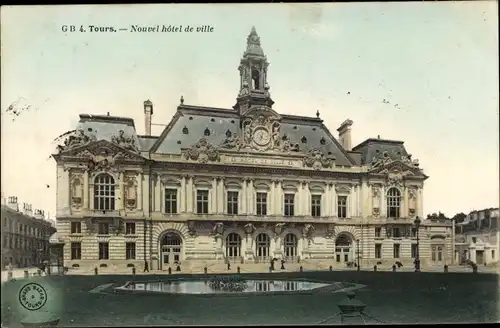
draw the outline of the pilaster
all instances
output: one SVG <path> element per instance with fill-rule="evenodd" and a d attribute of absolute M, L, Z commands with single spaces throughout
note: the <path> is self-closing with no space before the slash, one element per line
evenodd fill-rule
<path fill-rule="evenodd" d="M 275 180 L 272 180 L 271 183 L 269 193 L 267 197 L 268 197 L 268 215 L 275 215 L 276 211 L 275 212 L 276 196 L 275 197 L 276 192 L 275 187 L 276 189 L 275 183 L 276 185 Z"/>
<path fill-rule="evenodd" d="M 124 173 L 123 171 L 119 173 L 119 192 L 116 194 L 115 195 L 116 201 L 115 201 L 118 206 L 117 210 L 123 210 L 125 203 L 124 205 L 125 200 L 124 193 L 125 184 L 124 177 Z"/>
<path fill-rule="evenodd" d="M 87 171 L 85 171 L 83 175 L 83 191 L 84 189 L 83 196 L 83 207 L 85 210 L 89 209 L 89 199 L 90 195 L 89 190 L 89 172 Z"/>
<path fill-rule="evenodd" d="M 387 187 L 383 186 L 381 188 L 381 193 L 380 197 L 381 201 L 380 208 L 381 216 L 383 217 L 387 217 L 387 211 L 386 192 L 386 188 Z"/>
<path fill-rule="evenodd" d="M 143 196 L 142 198 L 143 182 L 143 175 L 140 171 L 137 176 L 137 190 L 137 210 L 142 210 L 143 202 L 142 203 Z"/>
<path fill-rule="evenodd" d="M 187 177 L 184 175 L 182 176 L 181 177 L 181 185 L 179 195 L 179 209 L 180 213 L 182 213 L 186 212 L 186 199 L 187 201 L 186 192 L 186 181 Z"/>
<path fill-rule="evenodd" d="M 250 215 L 254 215 L 255 213 L 255 208 L 256 208 L 254 200 L 255 199 L 254 180 L 255 179 L 251 179 L 249 180 L 248 193 L 248 203 L 247 214 Z"/>
<path fill-rule="evenodd" d="M 212 179 L 212 187 L 209 193 L 210 194 L 209 209 L 209 213 L 212 214 L 216 214 L 217 212 L 217 206 L 218 196 L 217 189 L 218 191 L 217 184 L 217 180 L 219 180 L 215 177 L 213 178 Z"/>
<path fill-rule="evenodd" d="M 405 185 L 404 187 L 403 196 L 402 211 L 401 216 L 404 217 L 408 217 L 409 215 L 408 191 L 408 186 Z"/>
<path fill-rule="evenodd" d="M 161 212 L 161 196 L 160 198 L 161 192 L 161 179 L 160 175 L 157 175 L 155 180 L 154 197 L 154 211 L 157 212 Z"/>
<path fill-rule="evenodd" d="M 241 214 L 247 214 L 247 182 L 245 177 L 242 182 L 242 194 L 240 198 L 241 201 L 239 203 L 242 205 L 239 205 Z"/>
<path fill-rule="evenodd" d="M 195 192 L 193 182 L 194 177 L 192 176 L 188 176 L 187 178 L 188 180 L 186 193 L 186 197 L 187 201 L 186 202 L 186 212 L 191 213 L 195 212 L 194 211 L 194 194 Z"/>

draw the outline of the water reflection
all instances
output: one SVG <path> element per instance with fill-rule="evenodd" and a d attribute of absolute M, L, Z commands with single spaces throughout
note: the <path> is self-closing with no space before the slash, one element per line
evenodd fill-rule
<path fill-rule="evenodd" d="M 122 288 L 142 291 L 159 292 L 189 294 L 216 294 L 240 292 L 246 293 L 257 292 L 264 292 L 297 291 L 302 291 L 316 289 L 316 288 L 328 286 L 328 284 L 318 283 L 306 281 L 290 281 L 268 280 L 246 280 L 246 288 L 243 290 L 233 290 L 214 288 L 205 280 L 200 281 L 168 281 L 162 282 L 130 283 Z"/>

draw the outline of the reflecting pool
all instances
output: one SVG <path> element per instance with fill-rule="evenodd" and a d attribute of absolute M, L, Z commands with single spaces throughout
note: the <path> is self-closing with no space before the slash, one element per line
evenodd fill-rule
<path fill-rule="evenodd" d="M 152 282 L 130 282 L 123 286 L 116 289 L 135 291 L 140 291 L 164 293 L 195 294 L 213 294 L 236 293 L 253 293 L 306 291 L 328 286 L 329 284 L 306 281 L 274 280 L 247 280 L 224 284 L 224 282 L 215 284 L 211 281 L 205 280 L 194 280 L 190 281 L 174 281 Z"/>

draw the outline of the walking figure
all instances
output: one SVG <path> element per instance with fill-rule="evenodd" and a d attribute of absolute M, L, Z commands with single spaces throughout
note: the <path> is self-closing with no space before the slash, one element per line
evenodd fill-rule
<path fill-rule="evenodd" d="M 148 272 L 149 274 L 149 266 L 147 261 L 145 261 L 144 264 L 144 272 Z"/>

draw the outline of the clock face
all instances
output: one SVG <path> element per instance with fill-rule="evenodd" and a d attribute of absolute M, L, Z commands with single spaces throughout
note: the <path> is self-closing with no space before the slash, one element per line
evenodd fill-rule
<path fill-rule="evenodd" d="M 270 140 L 270 136 L 269 132 L 265 129 L 259 129 L 254 132 L 254 134 L 253 139 L 256 144 L 260 146 L 264 146 L 268 144 Z"/>

